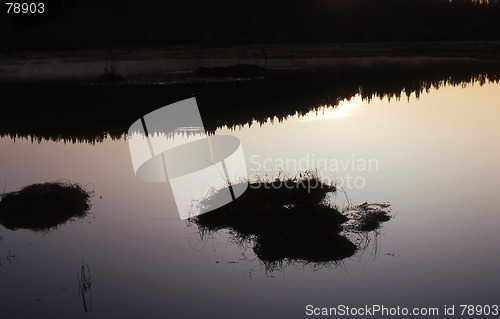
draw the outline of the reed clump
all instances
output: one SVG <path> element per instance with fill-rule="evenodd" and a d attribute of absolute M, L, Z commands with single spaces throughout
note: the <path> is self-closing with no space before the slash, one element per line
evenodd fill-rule
<path fill-rule="evenodd" d="M 37 231 L 42 231 L 57 227 L 72 218 L 82 218 L 87 214 L 91 206 L 90 200 L 91 194 L 79 185 L 68 182 L 53 182 L 39 183 L 26 186 L 18 190 L 0 195 L 0 224 L 9 229 L 13 230 L 22 228 Z"/>
<path fill-rule="evenodd" d="M 356 250 L 356 246 L 339 234 L 343 229 L 341 225 L 349 219 L 336 210 L 321 203 L 326 193 L 336 191 L 335 186 L 322 182 L 319 177 L 309 174 L 304 178 L 276 179 L 269 181 L 261 181 L 250 183 L 245 193 L 231 203 L 210 212 L 198 216 L 191 219 L 204 233 L 216 231 L 222 229 L 228 229 L 237 241 L 250 240 L 254 243 L 253 249 L 258 258 L 265 262 L 273 263 L 285 259 L 312 262 L 325 262 L 339 260 L 351 256 Z M 210 203 L 210 196 L 205 202 Z"/>
<path fill-rule="evenodd" d="M 371 203 L 351 207 L 349 215 L 331 205 L 325 205 L 324 199 L 327 194 L 337 191 L 336 187 L 323 181 L 315 173 L 305 172 L 291 178 L 277 178 L 266 181 L 261 180 L 250 183 L 245 193 L 228 204 L 204 214 L 189 219 L 197 226 L 201 235 L 226 229 L 235 243 L 250 242 L 257 257 L 267 265 L 272 265 L 295 261 L 320 264 L 337 262 L 355 254 L 358 247 L 343 235 L 348 231 L 371 231 L 379 227 L 381 222 L 390 218 L 386 211 L 390 205 L 380 206 L 377 211 Z M 200 202 L 205 207 L 209 207 L 213 199 L 216 203 L 218 192 Z"/>

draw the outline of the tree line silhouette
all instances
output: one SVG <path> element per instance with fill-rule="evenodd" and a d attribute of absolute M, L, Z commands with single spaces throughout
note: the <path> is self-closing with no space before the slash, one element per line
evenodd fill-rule
<path fill-rule="evenodd" d="M 479 1 L 469 0 L 258 0 L 216 0 L 152 1 L 113 0 L 107 1 L 83 0 L 73 9 L 62 16 L 41 26 L 20 32 L 13 32 L 8 28 L 0 28 L 0 35 L 5 41 L 4 50 L 43 48 L 86 48 L 90 47 L 188 44 L 210 46 L 224 46 L 257 43 L 336 43 L 359 42 L 489 40 L 500 40 L 500 0 Z"/>
<path fill-rule="evenodd" d="M 119 138 L 124 136 L 133 122 L 142 116 L 162 106 L 191 97 L 196 97 L 205 128 L 211 132 L 222 126 L 235 127 L 256 121 L 261 124 L 271 118 L 276 118 L 280 121 L 297 113 L 304 114 L 323 105 L 337 105 L 339 101 L 360 94 L 363 99 L 384 98 L 394 99 L 418 97 L 424 92 L 447 85 L 464 86 L 474 83 L 481 85 L 488 82 L 500 83 L 500 63 L 489 61 L 476 61 L 462 62 L 458 68 L 456 60 L 444 63 L 420 65 L 396 64 L 389 66 L 344 66 L 319 70 L 269 70 L 261 77 L 249 78 L 243 81 L 196 81 L 187 83 L 175 82 L 167 85 L 147 84 L 85 84 L 78 82 L 21 82 L 3 83 L 0 87 L 3 108 L 0 120 L 0 136 L 9 136 L 13 138 L 29 138 L 34 142 L 45 140 L 61 140 L 73 142 L 100 142 L 107 136 Z"/>

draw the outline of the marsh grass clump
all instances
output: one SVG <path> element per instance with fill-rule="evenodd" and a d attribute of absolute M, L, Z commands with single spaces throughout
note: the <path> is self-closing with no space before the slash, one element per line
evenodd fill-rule
<path fill-rule="evenodd" d="M 88 212 L 91 206 L 90 201 L 91 194 L 79 185 L 68 182 L 49 182 L 29 185 L 19 190 L 0 195 L 0 224 L 9 229 L 13 230 L 22 228 L 38 231 L 44 231 L 58 226 L 75 217 L 84 217 Z"/>
<path fill-rule="evenodd" d="M 306 174 L 304 178 L 277 179 L 270 181 L 261 181 L 250 183 L 248 189 L 239 198 L 224 206 L 191 219 L 203 233 L 212 232 L 227 228 L 235 241 L 249 240 L 253 241 L 253 250 L 259 259 L 267 263 L 274 263 L 284 260 L 299 260 L 307 262 L 328 262 L 340 260 L 355 254 L 356 246 L 344 237 L 339 234 L 343 229 L 342 224 L 349 219 L 336 210 L 321 203 L 327 193 L 335 191 L 335 186 L 329 185 L 313 174 Z M 211 202 L 209 197 L 206 201 Z"/>
<path fill-rule="evenodd" d="M 202 238 L 208 234 L 224 229 L 228 231 L 231 241 L 245 248 L 251 247 L 257 258 L 263 262 L 266 270 L 280 269 L 280 265 L 289 265 L 297 262 L 306 264 L 311 263 L 318 267 L 336 265 L 342 260 L 352 256 L 360 249 L 366 248 L 366 237 L 369 232 L 378 230 L 381 223 L 390 219 L 389 204 L 373 204 L 365 203 L 342 210 L 328 202 L 327 198 L 337 191 L 336 186 L 325 182 L 314 172 L 307 171 L 290 178 L 280 176 L 271 180 L 259 180 L 249 183 L 246 191 L 239 197 L 228 204 L 190 219 L 189 223 L 196 225 Z M 218 202 L 217 197 L 220 193 L 215 192 L 198 204 L 206 208 Z M 350 235 L 356 235 L 357 241 L 353 242 Z M 236 188 L 242 185 L 231 185 Z"/>
<path fill-rule="evenodd" d="M 389 210 L 390 205 L 387 203 L 369 203 L 365 202 L 355 206 L 350 207 L 346 212 L 346 217 L 348 215 L 349 221 L 345 226 L 346 230 L 350 231 L 354 231 L 367 232 L 375 230 L 379 228 L 382 222 L 388 221 L 393 217 L 389 214 L 390 208 Z"/>

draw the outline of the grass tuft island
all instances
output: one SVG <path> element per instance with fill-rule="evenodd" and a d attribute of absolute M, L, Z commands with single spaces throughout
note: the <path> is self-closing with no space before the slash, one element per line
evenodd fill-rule
<path fill-rule="evenodd" d="M 0 195 L 0 224 L 9 229 L 14 230 L 22 228 L 37 231 L 45 231 L 57 227 L 72 218 L 86 216 L 91 206 L 90 201 L 91 194 L 79 185 L 68 182 L 59 182 L 53 182 L 39 183 L 26 186 L 19 190 Z"/>
<path fill-rule="evenodd" d="M 358 247 L 343 235 L 343 232 L 366 232 L 378 229 L 381 222 L 389 220 L 388 204 L 365 204 L 349 207 L 349 214 L 345 214 L 338 209 L 324 202 L 327 193 L 336 192 L 336 187 L 323 182 L 320 178 L 308 172 L 300 177 L 283 179 L 277 178 L 271 181 L 261 181 L 250 183 L 246 192 L 237 199 L 222 207 L 190 219 L 190 222 L 197 226 L 201 235 L 226 229 L 235 242 L 251 242 L 254 253 L 270 269 L 284 261 L 292 261 L 319 263 L 336 262 L 351 256 L 357 251 Z M 203 201 L 201 205 L 210 205 L 210 201 L 218 194 L 214 194 Z"/>

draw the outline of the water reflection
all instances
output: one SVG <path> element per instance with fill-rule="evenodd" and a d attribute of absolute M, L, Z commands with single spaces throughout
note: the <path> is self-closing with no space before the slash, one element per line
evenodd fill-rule
<path fill-rule="evenodd" d="M 248 160 L 256 153 L 263 159 L 292 158 L 298 162 L 308 154 L 327 159 L 378 158 L 380 170 L 364 173 L 366 188 L 347 190 L 353 203 L 387 201 L 395 208 L 397 216 L 383 227 L 383 237 L 373 233 L 340 233 L 359 248 L 354 256 L 328 264 L 323 267 L 343 267 L 337 271 L 313 271 L 323 266 L 282 259 L 287 275 L 267 274 L 251 270 L 265 268 L 253 251 L 253 242 L 247 243 L 246 260 L 239 262 L 244 248 L 226 244 L 226 227 L 216 233 L 204 233 L 206 248 L 201 252 L 193 252 L 189 246 L 190 231 L 183 222 L 167 218 L 176 214 L 170 189 L 137 181 L 131 169 L 127 140 L 108 140 L 98 145 L 43 142 L 39 145 L 7 138 L 0 139 L 1 185 L 6 181 L 8 190 L 41 181 L 68 178 L 83 185 L 93 183 L 99 196 L 93 207 L 97 219 L 70 223 L 46 236 L 28 231 L 11 231 L 1 228 L 0 303 L 3 317 L 72 317 L 82 315 L 82 298 L 78 298 L 76 274 L 83 258 L 91 265 L 94 303 L 92 314 L 99 317 L 154 317 L 159 313 L 167 313 L 175 318 L 185 316 L 188 308 L 192 316 L 207 317 L 216 309 L 223 311 L 220 316 L 237 317 L 243 313 L 256 317 L 297 317 L 308 303 L 326 305 L 343 304 L 357 306 L 373 303 L 410 306 L 449 305 L 454 303 L 495 304 L 498 298 L 498 242 L 500 231 L 498 204 L 500 145 L 494 142 L 500 138 L 498 126 L 499 110 L 498 85 L 473 86 L 465 89 L 448 87 L 421 96 L 419 100 L 363 103 L 360 107 L 350 109 L 354 115 L 332 121 L 317 119 L 303 123 L 303 118 L 278 124 L 232 131 L 242 141 Z M 6 258 L 9 249 L 13 255 L 11 266 Z M 367 262 L 376 254 L 380 257 L 374 262 Z M 247 277 L 249 268 L 253 275 L 252 280 Z"/>
<path fill-rule="evenodd" d="M 82 298 L 84 313 L 90 313 L 92 309 L 93 302 L 92 295 L 92 282 L 90 270 L 88 263 L 82 263 L 80 271 L 78 275 L 79 294 Z"/>
<path fill-rule="evenodd" d="M 419 97 L 423 92 L 449 85 L 462 86 L 474 83 L 481 85 L 488 82 L 498 82 L 500 78 L 500 63 L 492 61 L 461 60 L 458 68 L 457 61 L 441 60 L 427 63 L 397 62 L 390 64 L 372 64 L 316 70 L 269 70 L 263 78 L 229 82 L 209 82 L 202 78 L 187 82 L 162 85 L 146 84 L 91 85 L 87 83 L 61 83 L 53 82 L 1 83 L 0 88 L 2 102 L 5 106 L 0 122 L 0 136 L 9 136 L 13 138 L 29 138 L 34 142 L 45 140 L 60 140 L 74 142 L 100 142 L 107 137 L 114 139 L 123 137 L 132 122 L 161 105 L 165 105 L 194 96 L 197 100 L 206 131 L 213 131 L 224 125 L 231 127 L 256 121 L 261 123 L 275 117 L 280 120 L 294 114 L 304 114 L 322 105 L 336 106 L 340 101 L 360 94 L 363 100 L 369 100 L 375 97 L 388 99 L 414 96 Z"/>
<path fill-rule="evenodd" d="M 370 237 L 369 233 L 378 229 L 381 223 L 390 219 L 388 204 L 364 204 L 350 207 L 342 213 L 339 208 L 324 200 L 326 195 L 337 192 L 336 186 L 323 183 L 314 173 L 308 173 L 305 178 L 281 179 L 251 183 L 248 189 L 238 200 L 205 214 L 190 219 L 190 226 L 197 228 L 202 241 L 210 237 L 216 232 L 224 229 L 229 231 L 230 241 L 244 249 L 251 247 L 255 255 L 264 265 L 266 271 L 281 270 L 284 265 L 312 263 L 317 266 L 337 265 L 341 260 L 352 256 L 360 249 L 366 249 Z M 358 235 L 355 242 L 349 240 L 354 234 Z"/>

